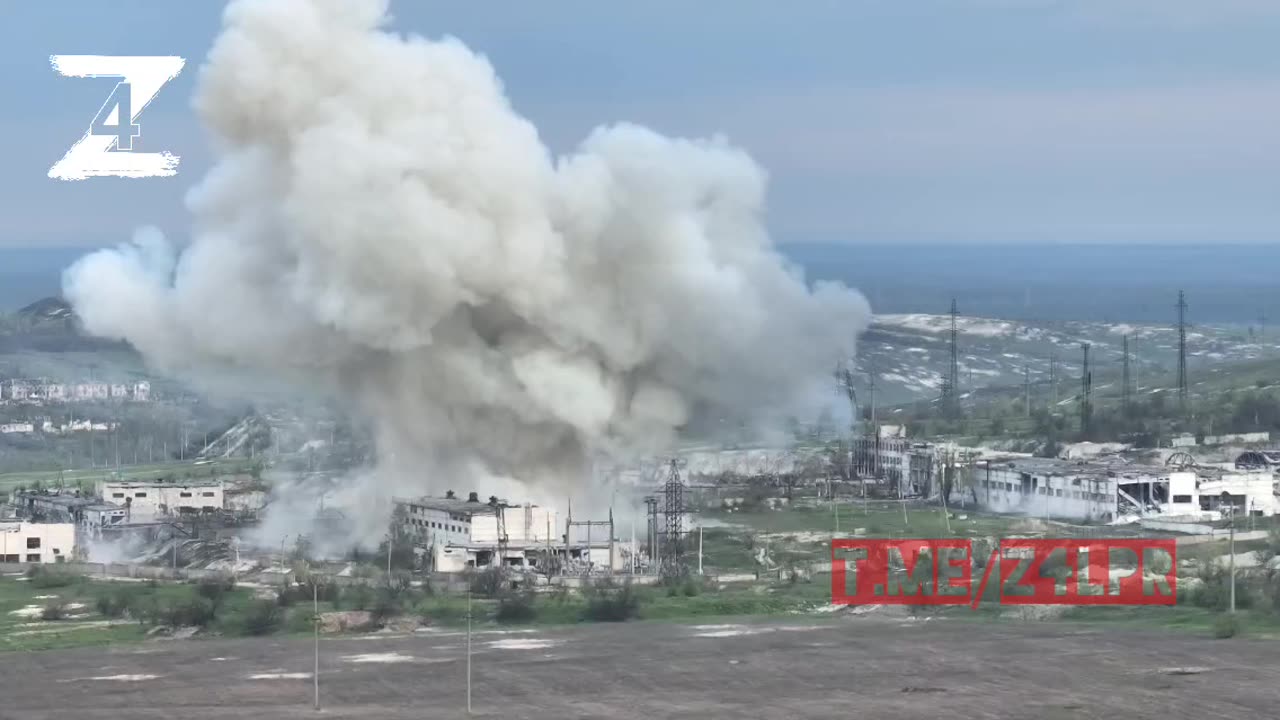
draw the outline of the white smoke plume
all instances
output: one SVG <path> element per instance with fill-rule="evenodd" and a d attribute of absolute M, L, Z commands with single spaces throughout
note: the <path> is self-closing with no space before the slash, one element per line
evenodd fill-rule
<path fill-rule="evenodd" d="M 157 369 L 187 376 L 246 370 L 337 397 L 377 427 L 379 466 L 354 478 L 346 494 L 368 537 L 385 530 L 385 509 L 371 510 L 393 493 L 489 490 L 500 478 L 528 484 L 534 497 L 559 497 L 583 483 L 591 455 L 658 452 L 669 446 L 679 429 L 698 419 L 781 417 L 828 380 L 836 359 L 848 356 L 871 314 L 862 295 L 834 283 L 811 287 L 779 257 L 762 225 L 766 175 L 745 153 L 722 140 L 674 140 L 630 124 L 601 127 L 568 156 L 553 158 L 530 123 L 512 109 L 490 63 L 454 39 L 431 41 L 387 32 L 386 0 L 239 0 L 227 6 L 223 30 L 202 69 L 194 106 L 214 141 L 217 163 L 187 196 L 194 223 L 189 243 L 179 255 L 154 231 L 141 232 L 132 245 L 87 256 L 65 273 L 65 292 L 89 332 L 130 341 Z"/>

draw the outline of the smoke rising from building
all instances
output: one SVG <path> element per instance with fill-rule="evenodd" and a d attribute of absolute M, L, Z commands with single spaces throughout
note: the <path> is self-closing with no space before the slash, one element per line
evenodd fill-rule
<path fill-rule="evenodd" d="M 215 147 L 216 163 L 186 198 L 193 220 L 190 242 L 178 253 L 156 230 L 142 230 L 128 246 L 91 254 L 66 271 L 64 291 L 90 333 L 129 341 L 158 369 L 185 376 L 249 371 L 337 397 L 377 428 L 378 465 L 352 478 L 346 495 L 368 538 L 385 531 L 383 499 L 392 494 L 479 490 L 485 495 L 502 478 L 531 485 L 535 497 L 557 497 L 583 484 L 591 455 L 659 452 L 690 422 L 778 418 L 813 400 L 816 386 L 828 400 L 830 371 L 871 317 L 863 296 L 835 283 L 810 286 L 777 255 L 763 226 L 766 173 L 725 139 L 674 140 L 629 123 L 598 128 L 570 155 L 553 158 L 531 124 L 512 109 L 490 63 L 453 38 L 434 41 L 388 33 L 385 0 L 239 0 L 226 8 L 225 25 L 200 73 L 194 105 Z"/>

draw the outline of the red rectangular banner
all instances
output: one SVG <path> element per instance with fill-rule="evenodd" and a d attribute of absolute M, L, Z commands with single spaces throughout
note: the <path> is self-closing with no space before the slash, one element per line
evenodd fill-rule
<path fill-rule="evenodd" d="M 852 605 L 970 605 L 975 608 L 993 578 L 1000 604 L 1014 605 L 1176 605 L 1176 542 L 1170 539 L 1004 539 L 988 558 L 974 558 L 970 539 L 875 539 L 845 538 L 832 540 L 832 603 Z M 980 567 L 986 559 L 980 582 L 973 583 L 974 569 Z"/>

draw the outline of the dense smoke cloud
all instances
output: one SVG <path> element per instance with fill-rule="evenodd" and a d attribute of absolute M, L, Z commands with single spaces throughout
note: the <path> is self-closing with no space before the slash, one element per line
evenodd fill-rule
<path fill-rule="evenodd" d="M 485 480 L 516 478 L 557 497 L 583 481 L 591 454 L 660 452 L 680 428 L 699 418 L 742 419 L 784 415 L 824 381 L 870 318 L 863 296 L 838 285 L 809 286 L 783 263 L 762 226 L 766 175 L 745 153 L 721 140 L 677 140 L 628 124 L 599 128 L 571 155 L 553 158 L 530 123 L 512 110 L 491 65 L 454 39 L 403 38 L 385 31 L 386 3 L 378 0 L 239 0 L 226 9 L 225 26 L 200 74 L 194 106 L 214 141 L 217 163 L 187 197 L 194 220 L 190 244 L 177 256 L 156 231 L 140 233 L 133 245 L 88 256 L 66 272 L 65 292 L 90 333 L 128 340 L 157 368 L 181 375 L 250 369 L 335 395 L 377 426 L 379 466 L 351 481 L 374 492 L 351 492 L 360 503 L 398 492 L 486 489 Z"/>

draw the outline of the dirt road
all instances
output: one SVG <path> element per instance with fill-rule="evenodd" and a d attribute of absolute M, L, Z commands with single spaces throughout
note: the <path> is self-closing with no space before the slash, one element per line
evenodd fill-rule
<path fill-rule="evenodd" d="M 1186 720 L 1272 718 L 1280 714 L 1280 643 L 1264 640 L 1214 640 L 1202 636 L 1061 624 L 996 624 L 859 618 L 819 623 L 777 623 L 701 626 L 643 622 L 475 635 L 473 664 L 475 716 L 498 718 L 621 718 L 639 720 L 678 718 L 793 719 L 797 718 L 1002 719 L 1166 718 Z M 0 718 L 19 720 L 112 719 L 250 720 L 313 717 L 310 638 L 253 640 L 158 641 L 142 645 L 5 655 Z M 464 711 L 465 637 L 450 631 L 321 641 L 322 717 L 379 719 L 462 718 Z"/>

